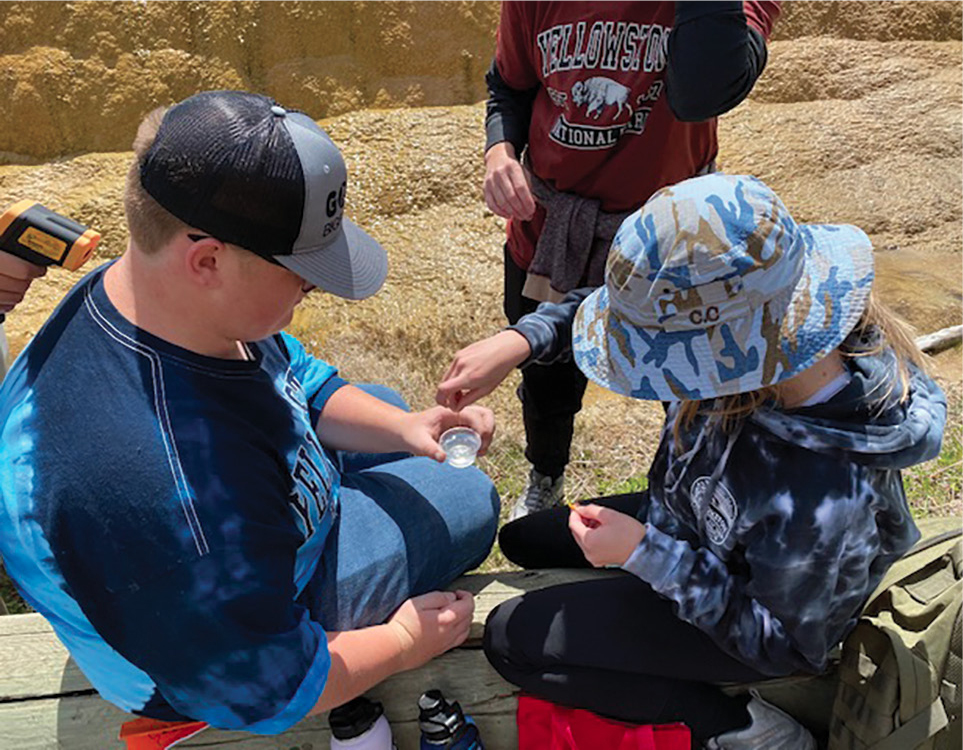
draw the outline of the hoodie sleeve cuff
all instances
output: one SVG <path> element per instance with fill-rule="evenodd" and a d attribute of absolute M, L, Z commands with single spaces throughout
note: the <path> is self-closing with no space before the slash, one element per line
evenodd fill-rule
<path fill-rule="evenodd" d="M 650 584 L 657 592 L 663 587 L 680 561 L 687 544 L 666 534 L 651 524 L 646 524 L 646 533 L 642 540 L 622 566 L 622 568 Z"/>
<path fill-rule="evenodd" d="M 531 351 L 530 355 L 518 367 L 523 368 L 534 362 L 538 362 L 540 358 L 549 352 L 555 342 L 555 332 L 547 322 L 534 315 L 527 315 L 520 319 L 516 324 L 508 326 L 508 330 L 513 330 L 520 334 L 528 341 Z"/>

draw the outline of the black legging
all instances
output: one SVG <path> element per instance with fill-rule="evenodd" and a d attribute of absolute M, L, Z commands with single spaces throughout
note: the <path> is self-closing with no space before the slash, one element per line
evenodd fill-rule
<path fill-rule="evenodd" d="M 575 416 L 580 411 L 588 380 L 571 359 L 549 365 L 533 364 L 522 369 L 522 378 L 517 394 L 522 404 L 523 421 L 526 434 L 526 458 L 538 473 L 555 478 L 563 473 L 569 461 Z M 504 251 L 504 311 L 510 324 L 516 323 L 522 316 L 535 310 L 540 303 L 522 295 L 527 272 L 514 263 L 506 245 Z"/>
<path fill-rule="evenodd" d="M 673 605 L 635 576 L 628 574 L 557 586 L 526 593 L 498 606 L 488 618 L 483 646 L 490 663 L 506 679 L 527 692 L 563 705 L 586 708 L 602 715 L 632 723 L 684 722 L 691 730 L 695 747 L 717 734 L 748 725 L 747 696 L 728 696 L 712 683 L 756 681 L 765 677 L 719 649 L 707 634 L 674 616 Z M 568 509 L 558 508 L 533 514 L 504 526 L 499 538 L 502 551 L 510 560 L 524 567 L 590 567 L 567 528 Z M 598 499 L 599 503 L 634 516 L 648 496 L 643 493 Z"/>

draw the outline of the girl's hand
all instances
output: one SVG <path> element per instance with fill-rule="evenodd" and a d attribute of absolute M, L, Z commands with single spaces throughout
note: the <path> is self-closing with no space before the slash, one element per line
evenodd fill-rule
<path fill-rule="evenodd" d="M 443 377 L 436 394 L 436 402 L 453 410 L 459 410 L 485 396 L 495 389 L 515 367 L 522 363 L 531 354 L 531 348 L 524 336 L 512 330 L 505 330 L 495 335 L 472 344 L 457 352 L 452 363 Z"/>
<path fill-rule="evenodd" d="M 622 566 L 634 551 L 645 535 L 645 526 L 633 517 L 612 509 L 593 504 L 571 506 L 568 526 L 573 536 L 588 561 L 595 567 L 602 567 L 611 565 Z"/>
<path fill-rule="evenodd" d="M 426 410 L 405 415 L 406 422 L 402 434 L 408 450 L 415 455 L 427 456 L 441 462 L 446 461 L 446 455 L 438 443 L 442 433 L 451 427 L 464 426 L 472 428 L 481 437 L 481 446 L 477 455 L 484 456 L 490 444 L 495 428 L 493 411 L 485 407 L 471 406 L 456 412 L 440 405 Z"/>

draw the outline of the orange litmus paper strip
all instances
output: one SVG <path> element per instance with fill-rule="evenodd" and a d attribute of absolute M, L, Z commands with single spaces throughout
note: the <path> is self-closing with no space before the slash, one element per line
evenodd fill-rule
<path fill-rule="evenodd" d="M 128 750 L 166 750 L 195 735 L 208 727 L 207 723 L 199 721 L 177 722 L 168 722 L 142 717 L 122 724 L 119 738 L 125 741 Z"/>
<path fill-rule="evenodd" d="M 579 515 L 585 525 L 590 528 L 597 528 L 600 524 L 597 520 L 585 517 L 579 512 L 578 507 L 589 503 L 585 501 L 573 501 L 565 500 L 564 503 L 569 509 Z"/>

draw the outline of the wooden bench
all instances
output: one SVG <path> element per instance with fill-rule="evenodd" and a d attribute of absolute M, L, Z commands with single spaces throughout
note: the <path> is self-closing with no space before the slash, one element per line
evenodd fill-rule
<path fill-rule="evenodd" d="M 72 750 L 106 750 L 124 747 L 117 737 L 122 723 L 134 718 L 99 697 L 39 614 L 0 616 L 0 746 L 0 750 L 50 750 L 57 747 Z M 418 750 L 417 698 L 425 689 L 440 688 L 476 719 L 488 750 L 511 750 L 516 747 L 515 712 L 517 691 L 489 666 L 480 647 L 486 615 L 501 602 L 525 591 L 601 575 L 622 575 L 603 571 L 543 570 L 466 576 L 452 585 L 476 593 L 476 608 L 471 633 L 466 643 L 417 670 L 396 675 L 368 693 L 383 702 L 399 750 Z M 243 750 L 328 750 L 330 737 L 325 716 L 308 718 L 281 736 L 264 736 L 208 729 L 177 747 L 213 747 Z M 805 722 L 817 728 L 825 726 L 832 700 L 832 681 L 826 677 L 770 681 L 761 686 L 765 697 L 781 705 L 803 704 L 805 708 L 793 711 Z M 751 686 L 734 686 L 732 690 L 744 690 Z"/>

